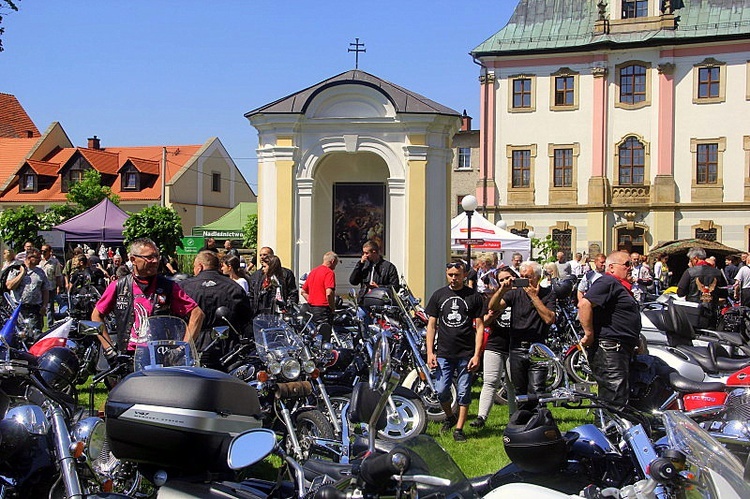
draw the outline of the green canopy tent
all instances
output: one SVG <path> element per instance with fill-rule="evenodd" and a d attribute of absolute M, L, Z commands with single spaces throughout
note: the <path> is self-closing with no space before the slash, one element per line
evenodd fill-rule
<path fill-rule="evenodd" d="M 253 202 L 241 202 L 237 206 L 215 221 L 205 225 L 192 228 L 192 235 L 206 238 L 211 237 L 219 239 L 241 239 L 245 236 L 242 229 L 246 223 L 249 215 L 257 215 L 257 203 Z"/>

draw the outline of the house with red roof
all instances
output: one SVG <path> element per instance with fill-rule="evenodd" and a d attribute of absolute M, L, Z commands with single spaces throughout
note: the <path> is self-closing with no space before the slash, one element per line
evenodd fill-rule
<path fill-rule="evenodd" d="M 95 168 L 101 175 L 103 185 L 109 186 L 120 199 L 120 207 L 126 211 L 136 212 L 148 206 L 160 204 L 174 208 L 182 220 L 184 234 L 190 234 L 192 227 L 209 223 L 219 218 L 241 202 L 256 202 L 256 196 L 218 138 L 212 137 L 202 144 L 115 147 L 103 146 L 100 138 L 96 136 L 89 138 L 86 147 L 75 147 L 59 122 L 54 122 L 41 134 L 15 97 L 8 94 L 0 94 L 0 210 L 25 205 L 32 205 L 41 211 L 54 204 L 64 204 L 71 185 L 82 179 L 86 170 Z"/>

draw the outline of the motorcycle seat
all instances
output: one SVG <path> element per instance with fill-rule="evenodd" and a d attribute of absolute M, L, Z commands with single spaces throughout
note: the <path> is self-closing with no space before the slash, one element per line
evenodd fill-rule
<path fill-rule="evenodd" d="M 750 359 L 746 358 L 738 358 L 718 357 L 715 362 L 717 367 L 719 371 L 724 372 L 734 372 L 742 369 L 750 365 Z"/>
<path fill-rule="evenodd" d="M 719 372 L 714 360 L 715 356 L 710 353 L 708 347 L 698 346 L 680 345 L 675 347 L 676 349 L 685 353 L 694 359 L 700 366 L 703 370 L 709 373 L 714 373 Z"/>
<path fill-rule="evenodd" d="M 682 394 L 691 393 L 722 391 L 727 387 L 723 382 L 704 382 L 692 380 L 682 376 L 676 372 L 671 372 L 668 377 L 669 384 L 672 389 Z"/>
<path fill-rule="evenodd" d="M 696 329 L 696 333 L 698 334 L 698 339 L 709 341 L 719 341 L 728 345 L 737 347 L 742 346 L 745 344 L 741 334 L 733 332 L 709 330 L 710 329 Z"/>

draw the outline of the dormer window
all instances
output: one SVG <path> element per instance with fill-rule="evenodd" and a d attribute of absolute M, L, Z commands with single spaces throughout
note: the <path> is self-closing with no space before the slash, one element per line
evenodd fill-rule
<path fill-rule="evenodd" d="M 26 173 L 21 175 L 20 184 L 20 190 L 23 192 L 36 192 L 37 188 L 37 176 L 33 173 Z"/>
<path fill-rule="evenodd" d="M 137 172 L 127 172 L 123 174 L 122 187 L 123 190 L 137 190 L 137 176 L 138 176 Z"/>
<path fill-rule="evenodd" d="M 82 181 L 84 172 L 83 168 L 79 168 L 75 166 L 69 170 L 69 186 L 71 186 L 78 182 Z"/>
<path fill-rule="evenodd" d="M 648 16 L 648 0 L 622 0 L 622 19 L 628 19 L 646 17 Z"/>

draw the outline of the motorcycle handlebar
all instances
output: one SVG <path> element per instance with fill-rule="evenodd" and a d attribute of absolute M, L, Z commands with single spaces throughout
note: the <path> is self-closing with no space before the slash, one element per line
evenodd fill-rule
<path fill-rule="evenodd" d="M 360 470 L 360 476 L 367 484 L 373 487 L 381 487 L 385 481 L 389 480 L 391 476 L 402 473 L 409 468 L 410 462 L 409 455 L 401 449 L 397 448 L 386 454 L 376 455 L 371 455 L 362 462 Z"/>

